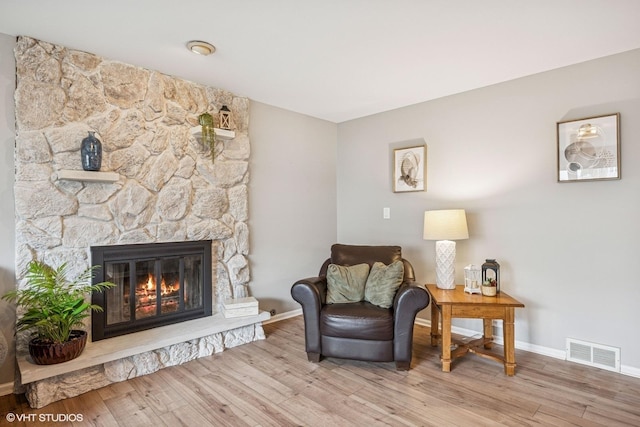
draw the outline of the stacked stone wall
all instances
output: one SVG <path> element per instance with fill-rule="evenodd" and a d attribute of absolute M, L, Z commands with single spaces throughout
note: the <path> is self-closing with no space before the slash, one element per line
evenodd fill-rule
<path fill-rule="evenodd" d="M 72 275 L 90 266 L 90 246 L 213 239 L 214 243 L 213 277 L 214 283 L 214 307 L 218 308 L 225 297 L 246 297 L 249 274 L 248 192 L 250 144 L 248 133 L 248 101 L 229 92 L 27 37 L 19 37 L 15 51 L 17 72 L 16 105 L 15 191 L 16 219 L 16 270 L 20 287 L 23 272 L 29 260 L 40 259 L 57 266 L 63 262 L 70 263 Z M 83 182 L 57 179 L 59 170 L 82 170 L 79 145 L 89 131 L 95 131 L 103 146 L 102 171 L 116 171 L 121 177 L 114 183 Z M 191 131 L 199 128 L 198 116 L 205 112 L 215 114 L 223 104 L 232 110 L 236 136 L 231 140 L 218 140 L 213 151 L 201 144 Z"/>

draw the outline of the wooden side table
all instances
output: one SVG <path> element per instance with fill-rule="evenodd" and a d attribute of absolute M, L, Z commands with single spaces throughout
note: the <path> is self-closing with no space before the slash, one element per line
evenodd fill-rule
<path fill-rule="evenodd" d="M 505 374 L 512 377 L 515 373 L 515 362 L 514 309 L 524 307 L 524 305 L 504 292 L 500 292 L 496 297 L 487 297 L 477 294 L 468 294 L 464 292 L 464 286 L 457 285 L 453 290 L 440 289 L 434 284 L 427 284 L 426 287 L 432 299 L 431 304 L 431 345 L 436 347 L 441 337 L 442 353 L 441 360 L 443 372 L 450 372 L 452 359 L 464 356 L 468 352 L 502 362 L 504 366 Z M 451 350 L 451 318 L 476 318 L 483 319 L 483 337 L 467 343 L 459 343 L 455 350 Z M 493 339 L 492 322 L 493 318 L 503 320 L 504 352 L 503 357 L 488 351 L 491 347 Z M 442 326 L 440 334 L 440 313 L 442 317 Z"/>

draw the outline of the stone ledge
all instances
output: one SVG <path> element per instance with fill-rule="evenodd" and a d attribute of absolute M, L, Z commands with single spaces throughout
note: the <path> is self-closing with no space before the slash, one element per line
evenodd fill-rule
<path fill-rule="evenodd" d="M 23 385 L 48 378 L 80 370 L 131 356 L 199 338 L 261 322 L 270 318 L 270 313 L 261 311 L 258 315 L 226 319 L 220 312 L 212 316 L 179 323 L 95 342 L 88 342 L 86 348 L 78 358 L 64 363 L 52 365 L 38 365 L 33 362 L 28 354 L 20 354 L 17 359 Z"/>

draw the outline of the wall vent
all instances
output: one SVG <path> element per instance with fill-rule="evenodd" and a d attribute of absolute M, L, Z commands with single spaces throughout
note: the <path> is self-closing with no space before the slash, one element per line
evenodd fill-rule
<path fill-rule="evenodd" d="M 567 358 L 566 360 L 612 371 L 620 372 L 620 348 L 608 346 L 567 338 L 566 349 Z"/>

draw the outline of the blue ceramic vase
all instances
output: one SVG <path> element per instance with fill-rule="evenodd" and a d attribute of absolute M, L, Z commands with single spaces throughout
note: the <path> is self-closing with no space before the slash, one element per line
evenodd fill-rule
<path fill-rule="evenodd" d="M 81 149 L 81 157 L 83 169 L 87 171 L 99 171 L 101 166 L 102 156 L 102 143 L 95 136 L 95 132 L 89 130 L 89 135 L 82 140 Z"/>

